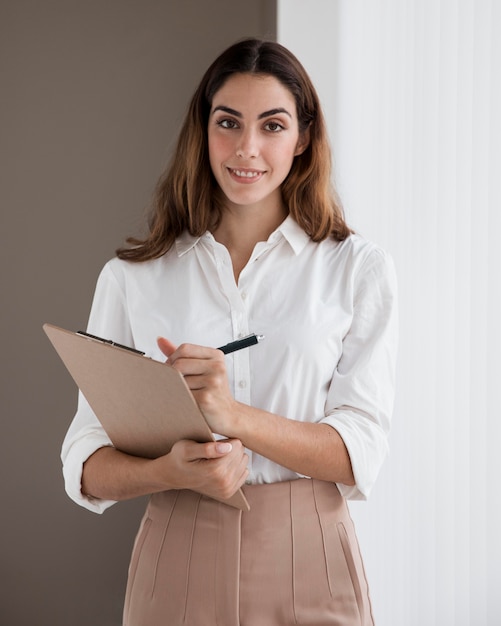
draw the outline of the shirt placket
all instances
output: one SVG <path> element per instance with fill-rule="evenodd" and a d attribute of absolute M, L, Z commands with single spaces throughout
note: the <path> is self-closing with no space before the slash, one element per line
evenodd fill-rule
<path fill-rule="evenodd" d="M 253 332 L 249 327 L 249 320 L 247 303 L 248 295 L 246 291 L 239 289 L 235 282 L 231 258 L 226 248 L 222 246 L 217 246 L 215 251 L 217 268 L 221 284 L 229 303 L 232 331 L 233 335 L 231 340 L 237 340 Z M 227 366 L 232 368 L 233 378 L 233 397 L 239 402 L 250 406 L 251 394 L 250 359 L 249 349 L 247 348 L 234 352 L 227 356 Z M 251 483 L 252 467 L 252 451 L 246 449 L 249 459 L 248 467 L 250 472 L 249 481 Z"/>

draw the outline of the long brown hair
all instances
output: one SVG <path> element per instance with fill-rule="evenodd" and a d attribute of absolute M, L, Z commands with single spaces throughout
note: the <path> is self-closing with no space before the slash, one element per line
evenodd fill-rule
<path fill-rule="evenodd" d="M 316 91 L 304 68 L 291 52 L 276 42 L 249 39 L 234 44 L 221 54 L 207 70 L 192 98 L 170 164 L 160 178 L 156 187 L 149 222 L 149 234 L 143 239 L 131 237 L 126 240 L 129 246 L 118 249 L 116 254 L 123 259 L 139 262 L 159 257 L 169 250 L 178 236 L 186 230 L 194 236 L 199 236 L 218 225 L 222 215 L 221 195 L 209 163 L 207 128 L 213 97 L 231 75 L 238 73 L 260 74 L 273 76 L 289 89 L 295 99 L 300 133 L 309 131 L 309 145 L 303 153 L 295 157 L 292 167 L 282 186 L 282 195 L 290 214 L 314 241 L 320 241 L 330 236 L 342 241 L 352 232 L 345 222 L 342 208 L 331 182 L 331 154 L 324 119 Z"/>

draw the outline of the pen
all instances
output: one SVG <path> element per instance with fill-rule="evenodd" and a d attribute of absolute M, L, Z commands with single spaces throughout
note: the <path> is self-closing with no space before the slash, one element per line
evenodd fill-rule
<path fill-rule="evenodd" d="M 228 354 L 236 351 L 256 344 L 264 339 L 263 335 L 252 334 L 218 348 L 220 350 L 225 354 Z M 77 334 L 91 339 L 127 350 L 141 355 L 145 355 L 145 352 L 118 343 L 111 340 L 102 338 L 84 331 L 77 331 Z"/>
<path fill-rule="evenodd" d="M 220 350 L 225 354 L 228 354 L 236 351 L 256 344 L 264 339 L 263 335 L 252 334 L 232 342 L 218 348 Z"/>

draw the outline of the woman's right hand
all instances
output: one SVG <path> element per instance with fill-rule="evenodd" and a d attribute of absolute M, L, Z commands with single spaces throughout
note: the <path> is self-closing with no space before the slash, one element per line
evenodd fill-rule
<path fill-rule="evenodd" d="M 167 455 L 156 459 L 152 463 L 153 472 L 160 485 L 164 485 L 164 489 L 189 489 L 217 499 L 228 499 L 242 486 L 248 475 L 248 457 L 242 444 L 238 439 L 232 439 L 205 443 L 199 443 L 188 440 L 178 441 Z"/>
<path fill-rule="evenodd" d="M 155 459 L 132 456 L 109 446 L 102 447 L 92 454 L 84 464 L 81 488 L 83 494 L 94 498 L 120 501 L 171 489 L 190 489 L 217 499 L 228 499 L 241 487 L 248 475 L 248 457 L 242 444 L 238 439 L 204 443 L 186 440 L 178 441 L 168 454 Z"/>

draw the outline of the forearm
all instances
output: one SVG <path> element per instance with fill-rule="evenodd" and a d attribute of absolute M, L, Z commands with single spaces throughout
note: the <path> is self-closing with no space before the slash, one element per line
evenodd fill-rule
<path fill-rule="evenodd" d="M 148 459 L 131 456 L 110 447 L 99 448 L 84 464 L 81 489 L 84 495 L 107 500 L 124 500 L 171 489 L 191 489 L 213 497 L 227 499 L 242 485 L 248 474 L 247 466 L 248 458 L 241 442 L 237 440 L 200 443 L 182 439 L 174 445 L 169 453 L 155 459 Z"/>
<path fill-rule="evenodd" d="M 125 500 L 167 489 L 168 485 L 161 485 L 155 473 L 153 460 L 149 459 L 131 456 L 111 447 L 104 447 L 97 450 L 85 463 L 83 468 L 81 489 L 83 494 L 91 497 L 108 500 Z"/>
<path fill-rule="evenodd" d="M 224 356 L 219 350 L 188 344 L 184 344 L 177 349 L 165 339 L 161 339 L 158 344 L 168 358 L 169 364 L 180 371 L 192 392 L 212 431 L 239 440 L 249 449 L 291 470 L 312 478 L 341 483 L 351 486 L 355 484 L 350 458 L 343 440 L 337 431 L 327 424 L 310 423 L 291 420 L 235 401 L 229 388 Z"/>
<path fill-rule="evenodd" d="M 238 437 L 247 448 L 291 470 L 312 478 L 345 484 L 351 486 L 355 484 L 350 458 L 343 440 L 337 431 L 327 424 L 301 422 L 283 417 L 236 402 L 236 415 L 234 436 Z"/>

